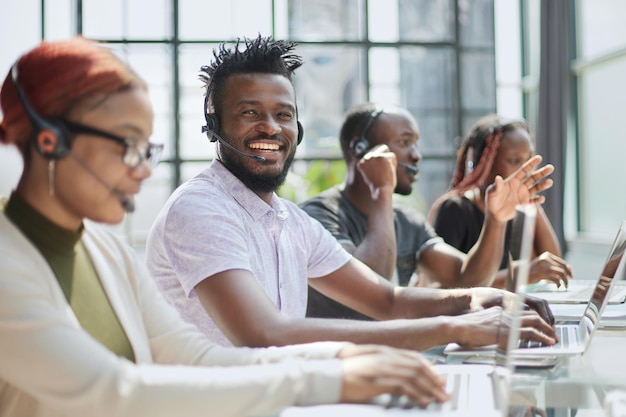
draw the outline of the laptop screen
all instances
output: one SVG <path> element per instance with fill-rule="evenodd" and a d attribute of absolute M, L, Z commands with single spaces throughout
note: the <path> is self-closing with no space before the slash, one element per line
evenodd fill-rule
<path fill-rule="evenodd" d="M 583 317 L 580 323 L 582 333 L 586 345 L 589 341 L 592 334 L 598 325 L 603 311 L 607 303 L 609 293 L 616 275 L 624 276 L 624 266 L 623 257 L 626 250 L 626 220 L 621 224 L 594 290 L 585 310 Z"/>
<path fill-rule="evenodd" d="M 507 289 L 515 295 L 502 301 L 503 319 L 499 329 L 496 345 L 496 364 L 513 371 L 512 350 L 517 347 L 520 331 L 524 291 L 527 284 L 533 243 L 536 217 L 536 207 L 532 205 L 518 205 L 516 209 L 516 213 L 513 220 L 509 243 Z"/>

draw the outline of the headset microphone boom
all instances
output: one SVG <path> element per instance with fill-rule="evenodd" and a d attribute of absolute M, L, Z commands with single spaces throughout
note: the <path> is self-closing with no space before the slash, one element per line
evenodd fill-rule
<path fill-rule="evenodd" d="M 117 199 L 126 212 L 131 213 L 135 210 L 135 205 L 133 201 L 125 197 L 118 192 L 101 178 L 85 161 L 78 157 L 75 153 L 70 150 L 69 155 L 71 157 L 89 173 Z"/>
<path fill-rule="evenodd" d="M 211 141 L 217 140 L 223 145 L 237 153 L 241 155 L 249 158 L 254 159 L 260 162 L 265 162 L 266 160 L 264 157 L 256 155 L 247 154 L 241 151 L 233 146 L 224 139 L 207 125 L 202 126 L 202 132 L 212 136 Z"/>

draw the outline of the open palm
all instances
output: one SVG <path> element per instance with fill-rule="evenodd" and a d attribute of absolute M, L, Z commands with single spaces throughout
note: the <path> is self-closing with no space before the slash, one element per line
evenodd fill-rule
<path fill-rule="evenodd" d="M 496 177 L 494 183 L 488 187 L 486 197 L 486 207 L 490 214 L 497 220 L 503 222 L 510 220 L 514 217 L 516 205 L 533 203 L 540 204 L 544 202 L 545 197 L 537 194 L 553 186 L 553 181 L 547 177 L 554 171 L 554 166 L 549 164 L 541 168 L 535 169 L 542 161 L 542 156 L 536 155 L 530 159 L 511 175 L 505 179 L 500 176 Z"/>

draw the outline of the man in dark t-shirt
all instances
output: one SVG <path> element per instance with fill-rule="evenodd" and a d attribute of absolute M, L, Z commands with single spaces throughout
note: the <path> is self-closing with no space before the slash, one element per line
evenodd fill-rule
<path fill-rule="evenodd" d="M 444 242 L 426 221 L 422 214 L 412 209 L 394 207 L 392 198 L 394 193 L 409 195 L 418 173 L 417 165 L 421 158 L 418 146 L 419 133 L 416 120 L 406 109 L 398 108 L 381 110 L 369 103 L 350 110 L 341 129 L 340 138 L 343 155 L 348 167 L 347 177 L 342 185 L 336 186 L 305 202 L 300 207 L 323 224 L 353 256 L 387 279 L 401 285 L 416 285 L 418 268 L 444 288 L 482 286 L 490 286 L 503 254 L 506 224 L 515 213 L 493 212 L 487 208 L 482 235 L 467 255 Z M 309 287 L 308 317 L 368 318 L 330 299 Z"/>
<path fill-rule="evenodd" d="M 348 248 L 358 246 L 362 243 L 367 234 L 368 217 L 356 208 L 345 195 L 343 185 L 338 185 L 327 190 L 304 203 L 301 207 L 311 216 L 320 221 L 343 246 Z M 396 268 L 390 281 L 402 286 L 414 285 L 417 281 L 417 260 L 421 252 L 442 241 L 436 234 L 431 226 L 427 224 L 423 215 L 415 210 L 404 208 L 394 208 L 394 226 L 397 244 Z M 369 318 L 323 295 L 309 286 L 308 313 L 316 317 L 331 317 L 365 319 Z"/>

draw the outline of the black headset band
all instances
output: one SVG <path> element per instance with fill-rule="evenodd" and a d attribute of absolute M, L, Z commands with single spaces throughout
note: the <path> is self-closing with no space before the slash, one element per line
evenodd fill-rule
<path fill-rule="evenodd" d="M 17 93 L 20 102 L 31 124 L 33 130 L 32 141 L 39 153 L 46 158 L 51 159 L 58 159 L 62 158 L 70 152 L 71 144 L 71 138 L 62 122 L 54 118 L 46 118 L 38 113 L 29 101 L 25 91 L 19 83 L 19 78 L 18 61 L 12 66 L 10 79 Z"/>
<path fill-rule="evenodd" d="M 378 109 L 380 110 L 375 110 L 371 112 L 368 119 L 361 132 L 360 137 L 366 138 L 366 136 L 371 127 L 375 121 L 384 111 L 383 109 Z"/>

